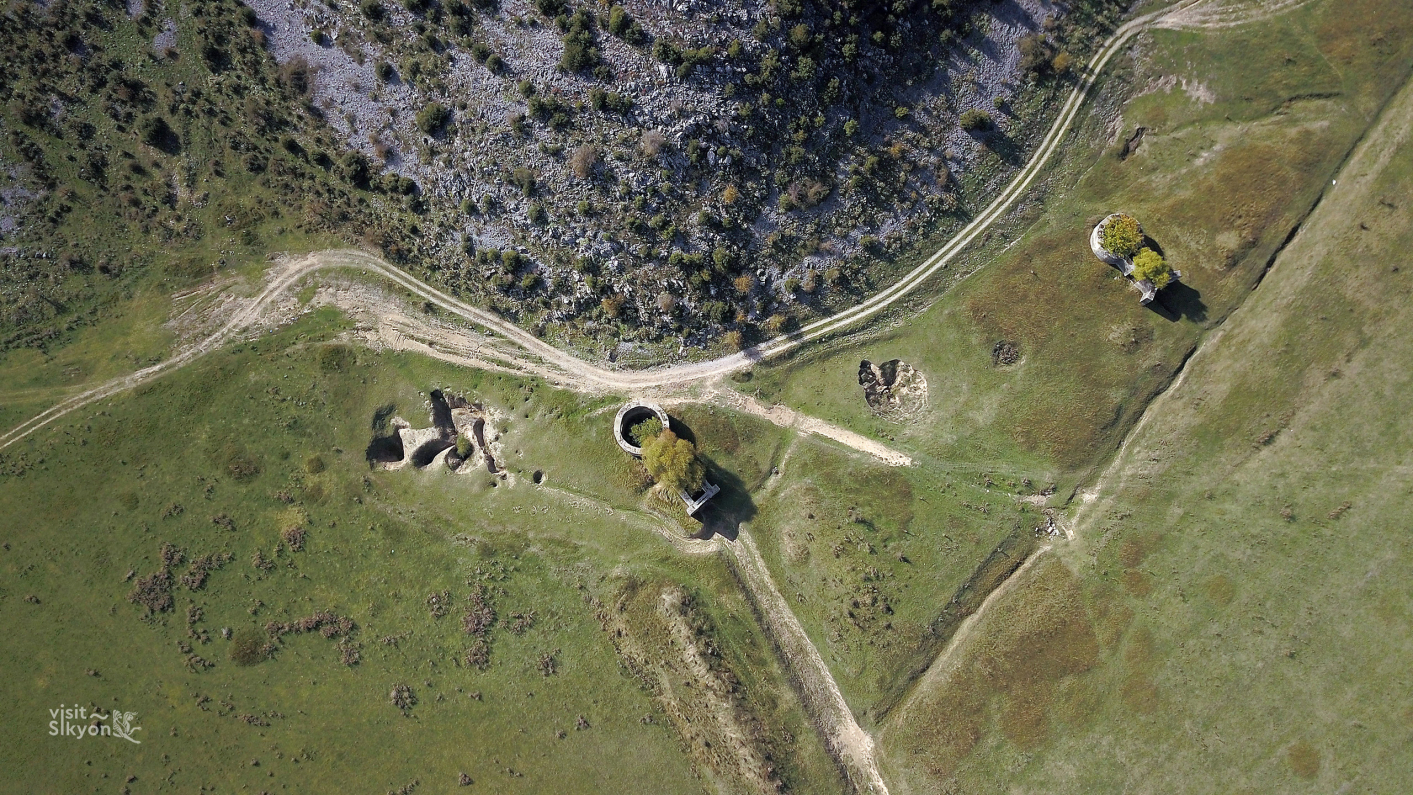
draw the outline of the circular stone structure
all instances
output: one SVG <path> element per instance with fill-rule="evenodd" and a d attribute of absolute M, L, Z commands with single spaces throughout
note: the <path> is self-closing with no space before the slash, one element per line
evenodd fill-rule
<path fill-rule="evenodd" d="M 1127 214 L 1123 213 L 1113 213 L 1106 217 L 1092 229 L 1090 240 L 1091 250 L 1098 259 L 1118 269 L 1125 275 L 1129 275 L 1133 269 L 1132 261 L 1107 250 L 1102 243 L 1102 237 L 1105 226 L 1112 221 Z M 1140 235 L 1144 234 L 1140 223 L 1138 229 Z"/>
<path fill-rule="evenodd" d="M 670 420 L 668 414 L 658 405 L 642 401 L 633 401 L 626 404 L 618 411 L 613 424 L 614 437 L 621 449 L 633 456 L 640 458 L 643 452 L 641 447 L 634 445 L 628 435 L 629 430 L 638 423 L 655 416 L 661 422 L 664 429 L 669 427 Z"/>

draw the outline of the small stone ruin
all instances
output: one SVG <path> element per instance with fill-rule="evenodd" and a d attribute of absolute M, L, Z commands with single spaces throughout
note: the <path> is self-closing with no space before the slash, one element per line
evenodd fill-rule
<path fill-rule="evenodd" d="M 901 419 L 911 416 L 926 407 L 928 393 L 928 386 L 925 377 L 912 366 L 896 358 L 876 365 L 866 359 L 861 361 L 858 374 L 858 381 L 864 392 L 867 403 L 878 415 L 893 419 Z"/>

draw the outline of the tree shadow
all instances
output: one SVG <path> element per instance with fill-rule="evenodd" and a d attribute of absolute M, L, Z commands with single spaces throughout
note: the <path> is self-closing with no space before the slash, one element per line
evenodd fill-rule
<path fill-rule="evenodd" d="M 977 134 L 977 139 L 1008 166 L 1015 168 L 1022 166 L 1025 161 L 1023 148 L 1020 143 L 1006 133 L 994 127 Z"/>
<path fill-rule="evenodd" d="M 709 456 L 699 453 L 706 470 L 706 480 L 719 487 L 720 491 L 698 511 L 695 517 L 703 526 L 693 537 L 704 540 L 718 536 L 734 541 L 738 536 L 741 523 L 751 520 L 756 514 L 757 510 L 748 487 L 736 473 L 724 467 Z M 694 446 L 701 447 L 692 429 L 676 417 L 669 415 L 669 429 L 680 438 L 690 441 Z"/>
<path fill-rule="evenodd" d="M 1171 283 L 1158 293 L 1154 301 L 1147 305 L 1148 309 L 1158 314 L 1171 322 L 1175 322 L 1182 318 L 1199 323 L 1205 322 L 1207 318 L 1207 307 L 1201 299 L 1200 292 L 1184 282 L 1179 281 Z"/>
<path fill-rule="evenodd" d="M 701 456 L 707 471 L 706 479 L 720 488 L 720 492 L 698 511 L 696 517 L 703 525 L 696 537 L 704 540 L 717 536 L 733 541 L 739 536 L 741 524 L 754 518 L 757 509 L 746 485 L 734 472 L 723 468 L 709 457 Z"/>
<path fill-rule="evenodd" d="M 1147 307 L 1152 311 L 1170 321 L 1175 322 L 1182 318 L 1199 323 L 1205 322 L 1207 318 L 1207 309 L 1199 291 L 1182 281 L 1174 281 L 1158 292 L 1156 297 Z M 1161 244 L 1156 239 L 1144 233 L 1142 246 L 1150 249 L 1166 259 L 1166 254 Z"/>
<path fill-rule="evenodd" d="M 695 446 L 698 446 L 698 442 L 693 431 L 679 419 L 669 414 L 669 428 L 678 438 L 687 440 Z"/>

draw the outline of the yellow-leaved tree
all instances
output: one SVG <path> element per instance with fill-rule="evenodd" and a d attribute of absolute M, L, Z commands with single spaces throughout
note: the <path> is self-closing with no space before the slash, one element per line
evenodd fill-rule
<path fill-rule="evenodd" d="M 1145 246 L 1133 257 L 1134 269 L 1131 275 L 1135 280 L 1148 280 L 1153 284 L 1155 289 L 1161 289 L 1165 287 L 1171 282 L 1172 270 L 1160 254 Z"/>
<path fill-rule="evenodd" d="M 664 430 L 642 444 L 644 466 L 655 481 L 672 491 L 684 491 L 691 493 L 700 488 L 705 476 L 705 467 L 698 456 L 695 446 L 688 440 L 679 438 L 670 430 Z"/>

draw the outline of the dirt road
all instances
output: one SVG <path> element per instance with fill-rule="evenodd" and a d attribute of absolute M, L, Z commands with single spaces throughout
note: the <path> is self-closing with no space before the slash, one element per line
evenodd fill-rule
<path fill-rule="evenodd" d="M 1093 57 L 1035 154 L 994 201 L 934 254 L 892 286 L 852 308 L 809 324 L 796 332 L 711 361 L 634 371 L 607 370 L 557 349 L 489 311 L 462 302 L 363 252 L 328 251 L 289 261 L 272 270 L 263 290 L 239 306 L 219 328 L 203 339 L 182 348 L 165 361 L 72 396 L 0 436 L 0 450 L 66 414 L 177 369 L 257 327 L 274 305 L 319 272 L 350 270 L 374 274 L 418 298 L 492 332 L 507 344 L 473 339 L 464 333 L 432 332 L 428 340 L 417 341 L 431 356 L 457 357 L 469 363 L 541 375 L 565 387 L 582 391 L 636 394 L 683 391 L 704 385 L 711 399 L 770 418 L 778 423 L 827 436 L 895 465 L 910 463 L 907 456 L 846 430 L 795 413 L 782 407 L 765 407 L 728 389 L 711 389 L 711 381 L 868 319 L 920 288 L 1014 206 L 1057 151 L 1100 73 L 1132 36 L 1171 17 L 1175 27 L 1201 23 L 1179 16 L 1211 0 L 1184 0 L 1169 8 L 1140 17 L 1120 27 Z M 726 545 L 801 689 L 806 708 L 824 732 L 829 746 L 859 790 L 884 795 L 888 791 L 877 764 L 874 739 L 858 725 L 827 665 L 777 589 L 751 537 L 744 532 L 736 541 Z M 708 545 L 667 538 L 684 551 L 708 552 Z"/>

